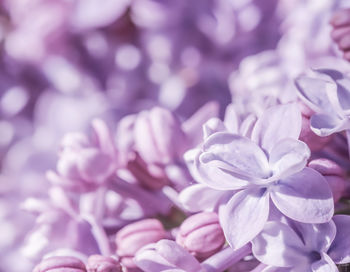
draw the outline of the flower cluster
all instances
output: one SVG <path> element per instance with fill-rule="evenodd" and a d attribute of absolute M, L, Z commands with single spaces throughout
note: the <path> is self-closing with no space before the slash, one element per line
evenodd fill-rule
<path fill-rule="evenodd" d="M 10 272 L 167 272 L 343 272 L 350 268 L 350 39 L 350 4 L 341 0 L 280 0 L 208 0 L 202 1 L 170 0 L 4 0 L 0 4 L 0 141 L 0 269 Z"/>

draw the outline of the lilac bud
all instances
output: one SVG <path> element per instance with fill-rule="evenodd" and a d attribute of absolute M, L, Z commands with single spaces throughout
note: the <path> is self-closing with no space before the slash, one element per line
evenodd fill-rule
<path fill-rule="evenodd" d="M 219 251 L 225 243 L 225 239 L 223 231 L 219 223 L 219 219 L 216 213 L 212 212 L 202 212 L 189 217 L 182 224 L 176 238 L 176 242 L 182 246 L 186 249 L 198 259 L 202 260 L 207 258 Z"/>
<path fill-rule="evenodd" d="M 122 268 L 119 262 L 115 259 L 111 257 L 107 257 L 99 255 L 93 255 L 89 257 L 87 265 L 87 271 L 90 272 L 122 272 Z"/>
<path fill-rule="evenodd" d="M 166 237 L 166 233 L 160 221 L 156 219 L 145 219 L 140 221 L 130 224 L 126 226 L 119 231 L 116 236 L 117 254 L 121 259 L 122 264 L 128 268 L 132 268 L 136 267 L 133 261 L 133 258 L 137 251 L 144 246 L 151 243 L 154 243 Z"/>
<path fill-rule="evenodd" d="M 83 262 L 82 262 L 78 259 L 74 257 L 58 256 L 54 256 L 56 257 L 52 257 L 42 260 L 40 264 L 39 264 L 34 268 L 33 272 L 86 272 L 85 266 Z"/>
<path fill-rule="evenodd" d="M 135 123 L 135 146 L 136 150 L 147 163 L 154 164 L 167 164 L 182 156 L 187 146 L 186 142 L 186 138 L 179 121 L 174 114 L 168 110 L 158 107 L 156 107 L 148 111 L 141 112 L 138 116 Z"/>
<path fill-rule="evenodd" d="M 150 244 L 144 247 L 139 251 L 138 251 L 136 256 L 135 261 L 142 271 L 149 272 L 171 271 L 184 272 L 202 272 L 206 271 L 194 257 L 187 251 L 179 245 L 174 242 L 175 241 L 163 239 L 155 243 Z M 212 271 L 217 271 L 215 270 L 209 270 Z"/>
<path fill-rule="evenodd" d="M 339 165 L 332 161 L 324 158 L 319 158 L 321 159 L 316 159 L 309 162 L 308 166 L 314 169 L 323 175 L 326 179 L 332 191 L 334 202 L 337 202 L 343 195 L 345 193 L 346 187 L 344 176 L 344 172 L 343 170 Z"/>

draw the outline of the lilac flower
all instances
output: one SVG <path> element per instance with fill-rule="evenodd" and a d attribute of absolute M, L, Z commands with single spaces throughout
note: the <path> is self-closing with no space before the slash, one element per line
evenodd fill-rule
<path fill-rule="evenodd" d="M 288 104 L 270 108 L 259 118 L 254 127 L 252 134 L 252 140 L 238 135 L 225 132 L 215 133 L 207 138 L 196 158 L 195 165 L 200 177 L 200 182 L 216 190 L 238 190 L 219 212 L 221 222 L 226 237 L 232 248 L 239 248 L 255 237 L 263 228 L 269 216 L 270 206 L 274 206 L 284 214 L 294 220 L 309 223 L 321 223 L 329 221 L 333 214 L 333 201 L 330 189 L 325 179 L 315 170 L 305 167 L 310 152 L 306 144 L 297 140 L 300 132 L 301 118 L 300 113 L 296 104 Z M 250 226 L 247 230 L 246 226 Z"/>
<path fill-rule="evenodd" d="M 93 125 L 94 133 L 92 138 L 88 139 L 85 134 L 75 133 L 67 134 L 62 142 L 62 149 L 60 153 L 60 158 L 57 164 L 57 174 L 52 171 L 48 172 L 48 178 L 55 184 L 72 188 L 76 190 L 90 190 L 106 182 L 109 177 L 115 172 L 117 167 L 116 152 L 110 133 L 105 123 L 100 120 L 94 120 Z"/>
<path fill-rule="evenodd" d="M 202 136 L 200 128 L 211 117 L 218 116 L 218 105 L 214 102 L 206 104 L 196 112 L 185 122 L 181 123 L 176 115 L 165 108 L 155 107 L 147 111 L 143 111 L 136 115 L 130 115 L 123 118 L 118 125 L 116 140 L 121 164 L 128 169 L 141 185 L 152 190 L 159 189 L 172 182 L 182 189 L 191 178 L 187 172 L 182 157 L 183 153 L 191 146 L 196 144 Z"/>
<path fill-rule="evenodd" d="M 345 75 L 335 70 L 325 69 L 318 69 L 314 71 L 315 76 L 311 76 L 303 75 L 296 79 L 296 85 L 298 89 L 300 97 L 310 108 L 316 112 L 311 118 L 311 128 L 317 135 L 326 136 L 343 131 L 347 131 L 350 127 L 349 117 L 348 117 L 350 101 L 350 79 Z"/>
<path fill-rule="evenodd" d="M 57 187 L 49 189 L 50 199 L 46 200 L 31 198 L 27 199 L 23 204 L 23 208 L 31 212 L 38 214 L 35 226 L 28 234 L 22 246 L 22 253 L 29 258 L 34 260 L 39 258 L 45 254 L 56 249 L 67 248 L 76 250 L 86 254 L 92 254 L 98 252 L 109 253 L 109 246 L 106 235 L 103 230 L 99 222 L 96 222 L 91 216 L 80 214 L 78 205 L 69 199 L 63 190 Z M 66 228 L 61 228 L 63 223 Z"/>
<path fill-rule="evenodd" d="M 350 217 L 343 215 L 336 215 L 331 222 L 320 224 L 308 224 L 296 223 L 289 225 L 279 222 L 268 222 L 261 233 L 252 241 L 253 246 L 252 250 L 255 257 L 263 263 L 267 264 L 271 267 L 263 271 L 311 271 L 315 272 L 332 271 L 336 272 L 338 270 L 335 264 L 344 264 L 350 262 L 349 236 L 350 224 Z"/>

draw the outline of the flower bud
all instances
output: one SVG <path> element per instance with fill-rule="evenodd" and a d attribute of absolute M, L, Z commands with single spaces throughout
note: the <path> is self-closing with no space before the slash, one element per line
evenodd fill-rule
<path fill-rule="evenodd" d="M 179 121 L 174 114 L 168 110 L 158 107 L 156 107 L 148 111 L 141 112 L 138 116 L 135 123 L 135 149 L 146 163 L 155 164 L 167 164 L 182 156 L 186 148 L 186 138 Z"/>
<path fill-rule="evenodd" d="M 137 251 L 144 246 L 151 243 L 154 243 L 166 237 L 166 233 L 160 221 L 156 219 L 146 219 L 128 225 L 123 228 L 118 232 L 116 236 L 117 254 L 121 259 L 121 263 L 128 268 L 134 268 L 136 267 L 133 261 L 133 258 Z"/>
<path fill-rule="evenodd" d="M 89 257 L 87 265 L 87 271 L 90 272 L 122 272 L 122 268 L 119 262 L 115 259 L 111 257 L 107 257 L 99 255 L 93 255 Z"/>
<path fill-rule="evenodd" d="M 202 212 L 189 217 L 182 224 L 176 238 L 176 242 L 182 246 L 186 249 L 198 259 L 203 260 L 219 251 L 225 243 L 225 239 L 222 228 L 219 223 L 219 219 L 216 213 L 212 212 Z"/>
<path fill-rule="evenodd" d="M 56 257 L 52 257 L 42 260 L 40 264 L 39 264 L 34 268 L 33 272 L 86 272 L 85 266 L 83 262 L 82 262 L 78 259 L 74 257 L 58 256 L 54 256 Z"/>
<path fill-rule="evenodd" d="M 339 165 L 332 161 L 324 158 L 319 158 L 321 159 L 316 159 L 311 161 L 308 165 L 309 167 L 314 169 L 323 175 L 326 179 L 331 188 L 334 200 L 334 202 L 337 202 L 343 195 L 345 193 L 346 187 L 344 176 L 344 172 L 343 170 Z"/>

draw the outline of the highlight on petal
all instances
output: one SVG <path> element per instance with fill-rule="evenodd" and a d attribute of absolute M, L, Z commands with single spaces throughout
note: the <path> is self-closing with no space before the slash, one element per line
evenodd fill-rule
<path fill-rule="evenodd" d="M 217 209 L 219 204 L 223 201 L 220 200 L 226 199 L 229 195 L 233 195 L 234 191 L 230 191 L 216 190 L 202 184 L 196 184 L 186 188 L 180 193 L 179 198 L 180 202 L 183 204 L 184 208 L 191 212 L 206 211 L 212 211 Z"/>
<path fill-rule="evenodd" d="M 203 152 L 199 153 L 195 161 L 196 168 L 204 183 L 213 188 L 218 189 L 239 189 L 248 185 L 250 180 L 260 180 L 269 177 L 269 168 L 266 156 L 262 150 L 253 142 L 247 138 L 229 133 L 219 132 L 209 137 L 203 146 Z"/>
<path fill-rule="evenodd" d="M 276 207 L 285 215 L 294 220 L 305 223 L 323 223 L 327 222 L 332 218 L 334 211 L 333 199 L 331 190 L 327 182 L 323 176 L 316 171 L 307 167 L 300 172 L 286 178 L 282 179 L 275 185 L 271 187 L 271 198 Z"/>
<path fill-rule="evenodd" d="M 296 140 L 288 138 L 289 139 L 284 139 L 278 142 L 272 149 L 270 153 L 269 162 L 271 166 L 273 173 L 279 177 L 284 177 L 300 171 L 304 168 L 310 155 L 310 151 L 307 145 L 303 142 Z"/>
<path fill-rule="evenodd" d="M 336 226 L 336 235 L 334 240 L 329 250 L 328 249 L 328 254 L 332 259 L 335 263 L 340 264 L 350 263 L 350 246 L 349 248 L 350 242 L 350 216 L 346 215 L 336 215 L 332 218 Z"/>
<path fill-rule="evenodd" d="M 246 189 L 235 194 L 225 206 L 220 209 L 219 214 L 220 222 L 223 228 L 225 236 L 228 242 L 233 249 L 237 249 L 249 242 L 257 235 L 258 235 L 263 228 L 268 218 L 269 212 L 269 194 L 266 189 Z"/>
<path fill-rule="evenodd" d="M 280 222 L 267 222 L 261 232 L 257 237 L 252 240 L 252 247 L 253 255 L 260 261 L 265 264 L 273 266 L 282 267 L 293 267 L 297 264 L 305 264 L 309 261 L 307 257 L 304 253 L 304 245 L 300 237 L 287 225 Z"/>
<path fill-rule="evenodd" d="M 290 103 L 288 104 L 280 105 L 268 108 L 262 115 L 256 123 L 252 133 L 252 140 L 254 141 L 268 152 L 273 148 L 274 144 L 278 142 L 283 139 L 288 138 L 298 139 L 301 131 L 301 113 L 299 108 L 296 103 Z"/>

